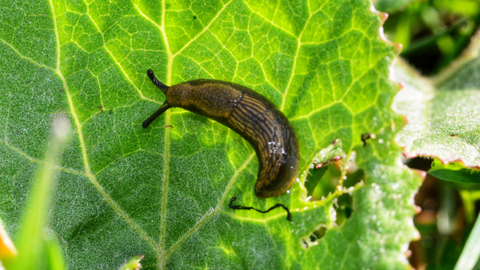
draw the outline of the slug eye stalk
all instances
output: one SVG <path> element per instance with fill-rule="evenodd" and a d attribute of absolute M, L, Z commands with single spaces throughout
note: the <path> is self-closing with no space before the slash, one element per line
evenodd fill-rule
<path fill-rule="evenodd" d="M 167 90 L 169 89 L 169 86 L 167 86 L 161 82 L 155 77 L 154 72 L 150 69 L 148 69 L 147 72 L 147 74 L 151 80 L 154 84 L 156 86 L 165 94 L 167 94 Z"/>
<path fill-rule="evenodd" d="M 146 128 L 158 117 L 164 112 L 172 107 L 170 105 L 166 100 L 159 109 L 152 115 L 146 120 L 142 123 L 142 128 Z M 158 88 L 166 95 L 169 88 L 169 87 L 164 84 L 158 80 L 155 76 L 153 71 L 150 69 L 148 69 L 147 72 L 148 77 L 150 78 L 154 85 Z"/>

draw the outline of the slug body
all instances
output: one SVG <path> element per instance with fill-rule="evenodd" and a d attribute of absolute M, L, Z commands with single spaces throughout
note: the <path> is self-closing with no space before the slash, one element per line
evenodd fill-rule
<path fill-rule="evenodd" d="M 156 79 L 152 71 L 148 69 L 147 73 L 154 84 L 166 94 L 166 101 L 157 112 L 142 124 L 145 129 L 157 117 L 171 107 L 180 107 L 192 112 L 212 119 L 228 127 L 236 132 L 249 142 L 255 150 L 259 163 L 259 168 L 255 190 L 256 196 L 266 198 L 279 195 L 287 191 L 296 179 L 299 158 L 298 147 L 295 131 L 286 117 L 272 102 L 256 92 L 246 87 L 233 83 L 216 80 L 203 79 L 190 81 L 167 87 Z"/>

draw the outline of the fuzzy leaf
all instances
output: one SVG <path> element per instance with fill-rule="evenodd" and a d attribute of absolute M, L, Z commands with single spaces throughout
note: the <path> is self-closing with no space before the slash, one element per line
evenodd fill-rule
<path fill-rule="evenodd" d="M 398 142 L 405 147 L 404 154 L 408 157 L 423 156 L 434 157 L 445 163 L 458 161 L 468 168 L 480 168 L 480 111 L 479 106 L 480 96 L 477 71 L 480 67 L 480 59 L 477 54 L 480 50 L 478 34 L 477 37 L 472 43 L 462 58 L 455 63 L 448 69 L 433 79 L 424 78 L 401 61 L 395 66 L 395 79 L 405 84 L 395 99 L 394 110 L 408 118 L 408 123 L 398 134 Z"/>

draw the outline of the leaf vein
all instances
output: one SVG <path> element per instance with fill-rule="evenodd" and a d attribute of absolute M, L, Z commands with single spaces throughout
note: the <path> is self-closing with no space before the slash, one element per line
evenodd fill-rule
<path fill-rule="evenodd" d="M 177 249 L 184 242 L 188 239 L 190 235 L 191 235 L 200 229 L 206 222 L 209 218 L 214 216 L 221 212 L 221 209 L 224 203 L 231 188 L 240 174 L 248 165 L 255 156 L 255 153 L 252 153 L 245 161 L 239 169 L 235 171 L 235 172 L 228 184 L 222 197 L 213 211 L 208 211 L 205 215 L 201 217 L 199 221 L 176 242 L 165 252 L 165 257 L 167 257 L 173 253 L 173 251 Z"/>
<path fill-rule="evenodd" d="M 140 226 L 133 221 L 124 210 L 119 207 L 98 182 L 92 173 L 90 167 L 86 150 L 86 146 L 84 141 L 84 137 L 80 122 L 74 108 L 73 102 L 67 82 L 60 69 L 60 60 L 61 56 L 60 52 L 61 48 L 59 41 L 59 36 L 54 6 L 52 0 L 49 0 L 54 23 L 54 30 L 56 38 L 57 64 L 55 71 L 63 83 L 68 103 L 77 133 L 80 144 L 85 171 L 85 175 L 99 192 L 107 203 L 116 211 L 119 216 L 123 219 L 148 243 L 153 247 L 156 246 L 155 242 L 149 237 L 147 233 L 140 228 Z"/>

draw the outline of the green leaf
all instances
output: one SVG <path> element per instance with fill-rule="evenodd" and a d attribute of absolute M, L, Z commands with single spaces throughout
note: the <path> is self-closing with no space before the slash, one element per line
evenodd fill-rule
<path fill-rule="evenodd" d="M 477 218 L 477 220 L 469 236 L 461 255 L 456 265 L 455 266 L 454 270 L 467 270 L 474 269 L 480 258 L 480 248 L 478 244 L 480 240 L 480 219 Z"/>
<path fill-rule="evenodd" d="M 139 255 L 131 258 L 119 269 L 124 270 L 135 270 L 143 268 L 140 262 L 144 257 L 143 255 Z"/>
<path fill-rule="evenodd" d="M 18 235 L 18 223 L 35 169 L 40 164 L 51 115 L 56 112 L 69 112 L 76 138 L 66 150 L 62 164 L 57 167 L 59 182 L 53 196 L 49 227 L 60 240 L 68 269 L 119 268 L 130 258 L 142 253 L 144 269 L 243 268 L 273 269 L 277 268 L 376 269 L 403 269 L 408 267 L 404 253 L 416 232 L 412 224 L 413 208 L 411 198 L 420 183 L 419 176 L 405 168 L 400 161 L 400 149 L 393 140 L 403 121 L 390 108 L 398 87 L 389 78 L 389 68 L 396 53 L 395 47 L 380 38 L 381 20 L 366 0 L 309 2 L 305 1 L 202 1 L 49 1 L 1 3 L 0 68 L 3 83 L 0 101 L 0 162 L 2 166 L 0 193 L 0 217 L 10 235 Z M 213 78 L 242 84 L 266 96 L 284 112 L 296 130 L 300 146 L 300 177 L 288 193 L 269 199 L 256 198 L 253 191 L 258 165 L 253 148 L 237 134 L 213 121 L 179 108 L 167 111 L 146 130 L 140 125 L 166 98 L 152 84 L 145 73 L 150 67 L 166 85 L 201 78 Z M 365 171 L 365 180 L 352 191 L 340 188 L 323 201 L 306 201 L 305 175 L 315 156 L 335 139 L 342 140 L 342 151 L 349 157 L 355 150 L 358 166 Z M 355 210 L 341 228 L 335 224 L 335 202 L 338 197 L 351 191 Z M 239 204 L 265 209 L 278 203 L 286 204 L 292 211 L 292 223 L 285 220 L 285 211 L 279 209 L 266 214 L 228 209 L 228 201 L 237 195 Z M 320 226 L 328 229 L 325 236 L 305 249 L 301 242 Z M 377 136 L 364 147 L 360 136 L 371 132 Z"/>
<path fill-rule="evenodd" d="M 50 270 L 62 270 L 67 269 L 66 265 L 65 264 L 65 259 L 64 259 L 62 250 L 58 240 L 52 235 L 48 235 L 44 237 L 46 256 L 48 259 L 48 267 L 46 267 Z"/>
<path fill-rule="evenodd" d="M 473 224 L 475 220 L 476 216 L 475 208 L 476 200 L 477 202 L 480 198 L 480 191 L 479 191 L 475 189 L 469 189 L 471 188 L 467 189 L 464 189 L 459 191 L 460 195 L 461 195 L 462 203 L 464 206 L 466 219 L 469 224 Z"/>
<path fill-rule="evenodd" d="M 440 179 L 447 181 L 462 183 L 480 183 L 480 170 L 466 169 L 464 165 L 458 162 L 452 163 L 444 164 L 436 158 L 432 164 L 432 168 L 427 172 L 430 174 Z"/>
<path fill-rule="evenodd" d="M 40 166 L 36 175 L 35 180 L 31 187 L 30 194 L 22 219 L 18 239 L 15 244 L 18 248 L 18 255 L 13 261 L 6 261 L 6 269 L 12 270 L 33 269 L 66 269 L 63 266 L 63 260 L 61 253 L 56 256 L 45 256 L 46 253 L 51 255 L 53 247 L 51 237 L 47 238 L 44 232 L 46 224 L 48 220 L 48 211 L 50 207 L 50 198 L 53 188 L 55 173 L 61 156 L 70 134 L 70 124 L 68 119 L 62 116 L 54 116 L 51 135 L 42 165 Z M 45 260 L 44 257 L 49 257 L 49 260 Z"/>
<path fill-rule="evenodd" d="M 395 79 L 404 83 L 404 87 L 395 98 L 394 110 L 408 118 L 408 123 L 398 134 L 398 142 L 405 147 L 404 154 L 408 157 L 423 156 L 438 158 L 443 164 L 457 161 L 463 163 L 465 167 L 470 168 L 480 167 L 480 112 L 478 108 L 478 100 L 480 100 L 480 92 L 478 88 L 478 81 L 475 75 L 480 65 L 480 58 L 478 58 L 479 46 L 479 38 L 476 38 L 462 58 L 455 63 L 448 69 L 433 79 L 424 78 L 414 71 L 401 61 L 395 66 Z"/>

